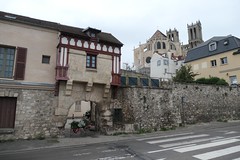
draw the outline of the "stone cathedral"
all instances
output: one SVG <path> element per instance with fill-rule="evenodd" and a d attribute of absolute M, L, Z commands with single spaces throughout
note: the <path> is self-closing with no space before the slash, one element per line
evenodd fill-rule
<path fill-rule="evenodd" d="M 203 42 L 202 37 L 202 32 L 201 21 L 196 21 L 198 22 L 187 25 L 188 33 L 188 44 L 182 44 L 179 39 L 179 33 L 177 29 L 176 28 L 167 30 L 165 34 L 158 30 L 153 34 L 151 38 L 147 40 L 145 44 L 139 44 L 138 48 L 134 48 L 134 66 L 136 71 L 145 74 L 150 75 L 150 65 L 152 56 L 154 53 L 163 54 L 168 53 L 166 52 L 171 52 L 173 56 L 177 57 L 178 56 L 185 57 L 188 50 L 195 47 L 201 43 Z"/>

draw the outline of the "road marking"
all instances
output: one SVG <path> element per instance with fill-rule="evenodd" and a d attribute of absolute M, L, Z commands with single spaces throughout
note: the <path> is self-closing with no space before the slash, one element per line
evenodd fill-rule
<path fill-rule="evenodd" d="M 126 154 L 124 155 L 126 156 L 118 156 L 106 157 L 94 159 L 95 160 L 117 160 L 129 158 L 134 158 L 135 156 L 136 155 Z"/>
<path fill-rule="evenodd" d="M 224 134 L 227 134 L 225 135 L 232 134 L 239 133 L 235 131 L 231 131 Z"/>
<path fill-rule="evenodd" d="M 216 140 L 212 141 L 213 142 L 225 141 L 226 140 L 239 138 L 240 136 L 233 136 L 235 137 L 230 137 Z"/>
<path fill-rule="evenodd" d="M 91 152 L 88 152 L 84 153 L 75 154 L 72 156 L 80 156 L 87 155 L 91 154 Z"/>
<path fill-rule="evenodd" d="M 236 146 L 224 149 L 214 151 L 205 153 L 204 154 L 194 155 L 193 157 L 197 158 L 201 160 L 208 160 L 219 157 L 227 155 L 238 152 L 240 151 L 240 145 Z M 238 159 L 240 159 L 239 157 Z"/>
<path fill-rule="evenodd" d="M 174 149 L 174 151 L 176 151 L 182 153 L 196 150 L 208 148 L 218 146 L 232 143 L 240 141 L 239 139 L 232 139 L 228 140 L 216 142 L 214 142 L 203 144 L 190 147 L 187 147 L 178 149 Z"/>
<path fill-rule="evenodd" d="M 166 139 L 161 140 L 149 141 L 146 143 L 152 144 L 161 143 L 174 141 L 187 139 L 196 138 L 210 136 L 207 134 L 202 134 L 200 135 L 186 136 L 174 138 Z"/>
<path fill-rule="evenodd" d="M 105 153 L 112 152 L 116 152 L 118 150 L 116 149 L 107 149 L 109 150 L 104 150 L 101 152 Z"/>
<path fill-rule="evenodd" d="M 190 141 L 185 141 L 176 143 L 172 143 L 161 145 L 158 146 L 165 148 L 177 146 L 189 144 L 194 143 L 202 142 L 207 141 L 219 139 L 224 137 L 214 137 L 212 138 L 208 138 L 198 139 Z"/>
<path fill-rule="evenodd" d="M 240 160 L 240 156 L 239 158 L 233 159 L 231 160 Z"/>
<path fill-rule="evenodd" d="M 193 144 L 189 145 L 181 146 L 169 148 L 158 150 L 150 151 L 146 152 L 150 154 L 153 153 L 154 153 L 166 151 L 176 149 L 184 147 L 194 146 L 196 144 Z"/>
<path fill-rule="evenodd" d="M 155 159 L 158 160 L 165 160 L 167 158 L 163 158 L 161 159 Z"/>
<path fill-rule="evenodd" d="M 161 138 L 172 137 L 178 136 L 185 135 L 193 134 L 193 132 L 190 132 L 186 133 L 176 134 L 163 136 L 151 137 L 138 139 L 136 140 L 141 141 L 145 140 L 156 139 Z"/>

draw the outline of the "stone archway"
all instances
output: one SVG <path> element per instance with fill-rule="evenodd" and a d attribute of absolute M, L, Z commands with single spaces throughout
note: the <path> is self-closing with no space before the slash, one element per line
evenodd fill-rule
<path fill-rule="evenodd" d="M 88 120 L 94 128 L 95 133 L 96 132 L 99 131 L 99 110 L 97 106 L 97 103 L 92 101 L 78 100 L 71 105 L 68 111 L 67 118 L 65 125 L 65 135 L 67 136 L 71 136 L 71 123 L 74 121 L 79 122 L 84 120 Z M 78 135 L 75 136 L 79 136 L 79 133 Z"/>

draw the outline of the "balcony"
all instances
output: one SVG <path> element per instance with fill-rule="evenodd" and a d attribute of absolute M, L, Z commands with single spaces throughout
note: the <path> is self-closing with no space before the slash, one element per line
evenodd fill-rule
<path fill-rule="evenodd" d="M 56 80 L 68 80 L 69 79 L 68 76 L 68 66 L 57 66 L 56 69 Z"/>
<path fill-rule="evenodd" d="M 118 74 L 112 73 L 112 80 L 111 85 L 120 86 L 121 82 L 121 74 Z"/>

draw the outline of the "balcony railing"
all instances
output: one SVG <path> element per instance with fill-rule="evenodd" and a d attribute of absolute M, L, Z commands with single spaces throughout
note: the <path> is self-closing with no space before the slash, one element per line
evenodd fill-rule
<path fill-rule="evenodd" d="M 57 66 L 56 69 L 56 80 L 68 80 L 69 79 L 68 76 L 68 66 Z"/>
<path fill-rule="evenodd" d="M 119 86 L 121 83 L 121 74 L 116 74 L 112 73 L 112 81 L 111 85 L 115 85 Z"/>

